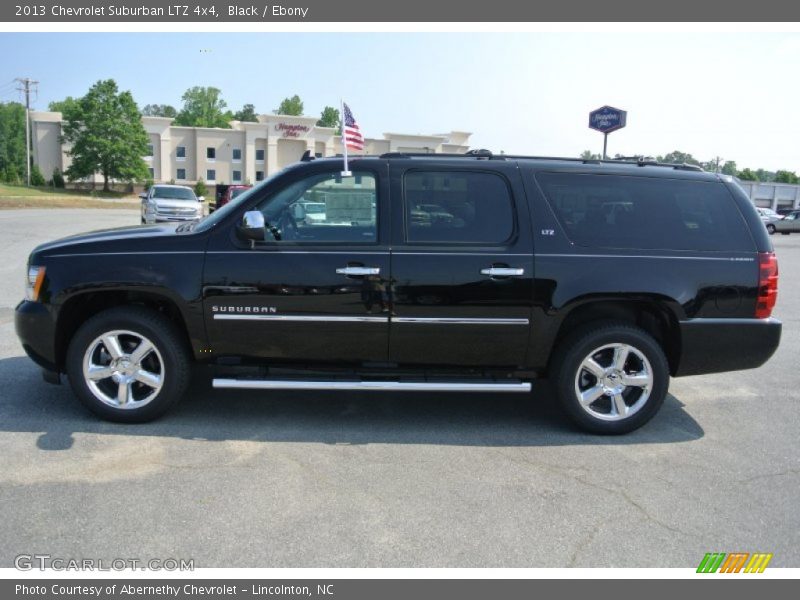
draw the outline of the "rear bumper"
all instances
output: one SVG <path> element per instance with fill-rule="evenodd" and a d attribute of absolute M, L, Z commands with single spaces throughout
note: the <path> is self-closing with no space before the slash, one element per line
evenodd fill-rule
<path fill-rule="evenodd" d="M 23 301 L 15 308 L 15 330 L 26 353 L 32 360 L 47 371 L 55 372 L 60 371 L 55 361 L 55 325 L 50 312 L 45 305 L 37 302 Z"/>
<path fill-rule="evenodd" d="M 756 368 L 762 365 L 771 357 L 778 347 L 782 329 L 782 323 L 773 317 L 766 319 L 694 319 L 680 322 L 681 338 L 681 351 L 675 376 L 693 375 Z"/>

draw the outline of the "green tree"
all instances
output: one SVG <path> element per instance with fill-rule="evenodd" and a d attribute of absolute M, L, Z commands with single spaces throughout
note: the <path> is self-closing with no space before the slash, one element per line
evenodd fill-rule
<path fill-rule="evenodd" d="M 764 182 L 773 182 L 775 179 L 775 173 L 764 169 L 760 168 L 756 170 L 756 175 L 759 181 Z"/>
<path fill-rule="evenodd" d="M 694 158 L 691 154 L 676 150 L 676 151 L 671 152 L 662 157 L 657 157 L 658 162 L 673 163 L 682 164 L 684 163 L 693 165 L 702 166 L 700 161 Z"/>
<path fill-rule="evenodd" d="M 785 170 L 779 170 L 775 173 L 775 177 L 774 182 L 781 183 L 798 184 L 798 177 L 796 173 L 791 171 Z"/>
<path fill-rule="evenodd" d="M 321 117 L 316 124 L 319 127 L 337 128 L 339 131 L 341 127 L 340 116 L 340 111 L 330 106 L 325 106 L 321 113 Z"/>
<path fill-rule="evenodd" d="M 581 153 L 580 158 L 584 160 L 598 160 L 602 159 L 602 158 L 601 154 L 593 153 L 589 150 L 586 150 Z"/>
<path fill-rule="evenodd" d="M 16 102 L 0 103 L 0 180 L 10 183 L 19 183 L 26 173 L 25 166 L 26 155 L 25 148 L 25 109 L 23 105 Z"/>
<path fill-rule="evenodd" d="M 254 105 L 252 104 L 245 104 L 241 110 L 237 112 L 233 115 L 234 120 L 248 122 L 257 122 L 258 120 Z"/>
<path fill-rule="evenodd" d="M 173 106 L 166 104 L 148 104 L 142 109 L 141 114 L 147 116 L 173 118 L 177 117 L 177 111 Z"/>
<path fill-rule="evenodd" d="M 203 179 L 201 177 L 196 183 L 194 187 L 194 191 L 197 197 L 205 197 L 208 193 L 208 188 Z"/>
<path fill-rule="evenodd" d="M 231 113 L 226 111 L 227 104 L 221 97 L 221 92 L 218 88 L 196 86 L 187 90 L 182 96 L 183 106 L 176 118 L 175 124 L 183 126 L 200 127 L 230 128 Z"/>
<path fill-rule="evenodd" d="M 744 181 L 757 181 L 759 180 L 755 172 L 753 172 L 750 168 L 746 168 L 738 172 L 737 177 Z"/>
<path fill-rule="evenodd" d="M 64 100 L 58 101 L 53 101 L 48 104 L 48 109 L 53 112 L 61 112 L 63 116 L 69 112 L 70 110 L 74 109 L 78 102 L 78 100 L 68 95 Z"/>
<path fill-rule="evenodd" d="M 73 161 L 65 173 L 71 180 L 84 178 L 99 172 L 104 176 L 104 191 L 109 191 L 111 179 L 116 179 L 130 182 L 145 179 L 148 173 L 143 157 L 146 153 L 149 139 L 142 125 L 139 110 L 129 90 L 120 92 L 115 80 L 100 80 L 68 110 L 63 125 L 63 140 L 71 145 L 68 153 Z"/>
<path fill-rule="evenodd" d="M 298 95 L 295 95 L 290 98 L 286 98 L 282 101 L 277 109 L 273 111 L 274 114 L 283 115 L 299 116 L 303 114 L 304 104 Z"/>
<path fill-rule="evenodd" d="M 721 169 L 721 173 L 727 175 L 733 176 L 737 176 L 738 171 L 737 170 L 736 161 L 725 161 Z"/>

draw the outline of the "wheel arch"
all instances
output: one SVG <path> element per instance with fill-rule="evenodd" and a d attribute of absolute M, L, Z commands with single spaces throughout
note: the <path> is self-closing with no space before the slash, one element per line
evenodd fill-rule
<path fill-rule="evenodd" d="M 70 341 L 80 326 L 93 316 L 107 309 L 125 306 L 142 306 L 163 314 L 175 325 L 188 351 L 193 353 L 193 346 L 184 315 L 176 301 L 165 294 L 137 289 L 117 289 L 113 290 L 94 290 L 77 293 L 68 298 L 59 308 L 55 334 L 55 359 L 59 368 L 63 368 L 66 360 L 66 356 Z"/>
<path fill-rule="evenodd" d="M 655 296 L 635 296 L 625 295 L 581 298 L 571 303 L 563 309 L 563 317 L 555 334 L 547 366 L 548 373 L 553 365 L 553 356 L 560 343 L 573 332 L 590 324 L 605 321 L 615 321 L 637 326 L 652 336 L 661 346 L 667 358 L 671 375 L 677 371 L 681 350 L 681 337 L 679 323 L 680 307 L 671 299 Z"/>

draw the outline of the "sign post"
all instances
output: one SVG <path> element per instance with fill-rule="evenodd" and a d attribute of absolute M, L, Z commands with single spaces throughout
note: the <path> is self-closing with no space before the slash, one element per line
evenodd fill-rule
<path fill-rule="evenodd" d="M 603 151 L 603 160 L 607 159 L 607 138 L 608 134 L 626 126 L 627 112 L 623 110 L 609 106 L 604 106 L 589 113 L 589 128 L 602 132 L 604 134 Z"/>

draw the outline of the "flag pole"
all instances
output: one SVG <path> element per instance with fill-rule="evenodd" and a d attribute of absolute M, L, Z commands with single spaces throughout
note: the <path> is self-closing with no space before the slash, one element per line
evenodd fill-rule
<path fill-rule="evenodd" d="M 340 103 L 341 111 L 340 115 L 341 125 L 341 132 L 344 156 L 344 169 L 341 174 L 344 177 L 349 177 L 351 174 L 348 167 L 348 150 L 346 137 L 345 132 L 345 119 L 344 104 L 343 99 L 340 98 Z"/>

